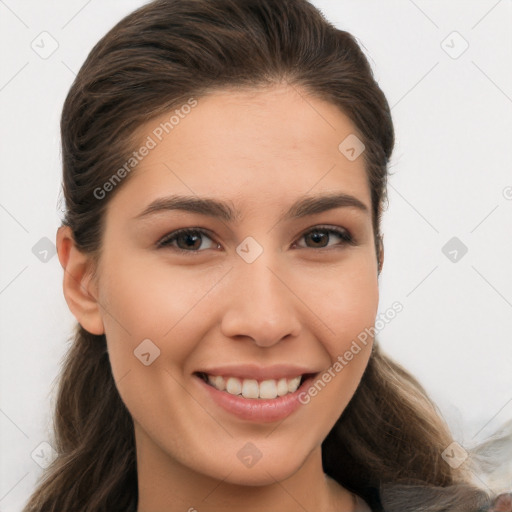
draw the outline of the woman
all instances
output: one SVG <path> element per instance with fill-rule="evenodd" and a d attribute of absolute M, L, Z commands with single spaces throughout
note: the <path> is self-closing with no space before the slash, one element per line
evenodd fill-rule
<path fill-rule="evenodd" d="M 307 0 L 156 0 L 123 19 L 91 51 L 66 98 L 61 121 L 66 217 L 57 235 L 58 257 L 64 269 L 64 295 L 79 324 L 62 374 L 55 418 L 57 457 L 24 511 L 137 511 L 323 511 L 492 510 L 506 502 L 471 486 L 468 467 L 445 462 L 452 436 L 418 381 L 379 350 L 374 327 L 378 303 L 378 278 L 384 257 L 380 223 L 394 134 L 388 103 L 373 77 L 369 64 L 351 34 L 335 29 Z"/>

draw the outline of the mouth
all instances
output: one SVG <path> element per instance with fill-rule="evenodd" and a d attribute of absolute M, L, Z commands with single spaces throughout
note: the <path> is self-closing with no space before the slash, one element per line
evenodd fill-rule
<path fill-rule="evenodd" d="M 309 373 L 303 368 L 286 365 L 263 368 L 256 368 L 250 365 L 211 369 L 194 372 L 193 376 L 204 396 L 205 403 L 215 408 L 213 415 L 220 411 L 226 412 L 240 420 L 259 423 L 265 423 L 281 421 L 300 409 L 304 404 L 300 398 L 311 385 L 314 378 L 321 372 Z"/>
<path fill-rule="evenodd" d="M 314 377 L 317 373 L 307 373 L 290 378 L 284 377 L 273 379 L 258 380 L 250 378 L 242 378 L 226 375 L 211 375 L 204 372 L 195 372 L 194 375 L 203 380 L 207 385 L 212 387 L 218 391 L 241 398 L 252 400 L 267 400 L 278 399 L 285 396 L 296 393 L 305 381 Z"/>

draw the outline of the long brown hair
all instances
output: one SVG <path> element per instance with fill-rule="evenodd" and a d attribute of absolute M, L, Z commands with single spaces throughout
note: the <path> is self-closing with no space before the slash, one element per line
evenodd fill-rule
<path fill-rule="evenodd" d="M 111 198 L 132 175 L 124 172 L 122 181 L 101 198 L 97 193 L 129 159 L 138 143 L 137 129 L 149 120 L 215 90 L 272 85 L 283 82 L 338 106 L 355 124 L 366 148 L 364 155 L 371 195 L 376 252 L 379 256 L 380 219 L 386 197 L 387 168 L 394 144 L 394 132 L 389 106 L 372 73 L 371 67 L 352 34 L 334 28 L 308 0 L 156 0 L 136 10 L 118 23 L 95 45 L 79 72 L 64 103 L 61 121 L 64 196 L 66 209 L 63 224 L 71 227 L 77 248 L 99 261 L 105 210 Z M 449 429 L 417 380 L 380 350 L 377 339 L 358 390 L 322 445 L 323 469 L 340 484 L 363 497 L 374 510 L 399 511 L 414 510 L 475 512 L 490 504 L 488 495 L 470 486 L 464 469 L 454 469 L 442 459 L 442 453 L 452 441 Z M 136 511 L 137 502 L 137 472 L 132 419 L 119 395 L 111 371 L 104 335 L 93 335 L 78 324 L 61 372 L 55 411 L 53 445 L 58 455 L 43 475 L 24 512 L 54 512 Z"/>

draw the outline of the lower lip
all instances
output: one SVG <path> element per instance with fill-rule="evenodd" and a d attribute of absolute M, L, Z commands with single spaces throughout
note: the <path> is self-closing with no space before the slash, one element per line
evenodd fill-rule
<path fill-rule="evenodd" d="M 283 420 L 294 412 L 302 404 L 299 400 L 299 395 L 309 387 L 315 376 L 308 377 L 295 392 L 273 399 L 248 399 L 237 395 L 233 395 L 225 391 L 220 391 L 214 387 L 206 383 L 201 377 L 194 375 L 213 401 L 224 410 L 236 416 L 241 419 L 256 422 L 271 422 Z"/>

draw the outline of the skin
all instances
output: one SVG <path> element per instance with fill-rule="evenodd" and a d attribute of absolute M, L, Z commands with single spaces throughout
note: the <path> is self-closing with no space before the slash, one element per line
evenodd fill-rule
<path fill-rule="evenodd" d="M 374 325 L 378 306 L 378 271 L 371 216 L 370 191 L 362 156 L 350 162 L 337 148 L 342 139 L 358 131 L 347 116 L 336 107 L 295 87 L 283 85 L 243 91 L 219 91 L 198 99 L 198 105 L 145 157 L 111 199 L 107 209 L 101 260 L 93 278 L 91 258 L 77 250 L 68 227 L 59 228 L 57 237 L 58 255 L 64 269 L 64 293 L 71 312 L 88 332 L 105 335 L 116 386 L 134 421 L 139 485 L 139 512 L 245 510 L 315 511 L 354 510 L 353 495 L 323 473 L 321 461 L 321 444 L 355 392 L 369 358 L 373 339 L 308 403 L 280 422 L 258 423 L 238 419 L 210 401 L 191 374 L 205 365 L 255 362 L 263 366 L 278 363 L 292 363 L 326 371 L 364 329 Z M 224 200 L 240 213 L 233 223 L 183 210 L 164 211 L 144 219 L 135 219 L 152 200 L 174 193 Z M 367 213 L 353 207 L 341 207 L 300 218 L 278 220 L 297 198 L 335 192 L 351 194 L 367 206 Z M 209 229 L 212 235 L 200 237 L 195 252 L 178 253 L 177 243 L 157 249 L 156 243 L 167 234 L 184 227 Z M 319 224 L 347 229 L 357 241 L 351 246 L 332 233 L 315 243 L 303 233 Z M 236 247 L 249 235 L 261 245 L 263 253 L 250 265 L 236 253 Z M 139 344 L 148 337 L 160 350 L 160 356 L 146 367 L 133 353 Z M 247 442 L 254 443 L 263 457 L 248 469 L 236 455 Z M 140 128 L 146 138 L 166 115 Z"/>

